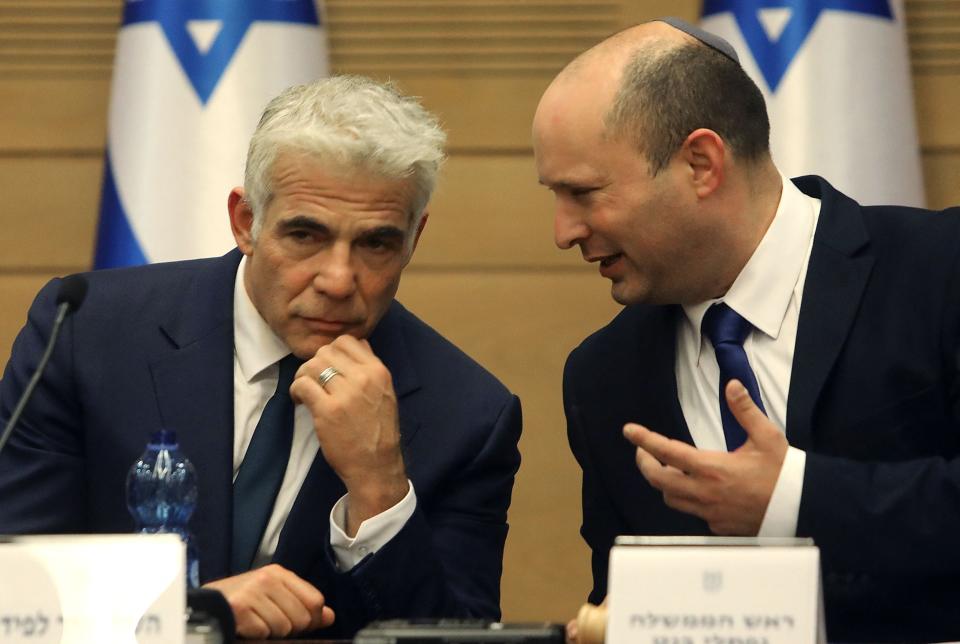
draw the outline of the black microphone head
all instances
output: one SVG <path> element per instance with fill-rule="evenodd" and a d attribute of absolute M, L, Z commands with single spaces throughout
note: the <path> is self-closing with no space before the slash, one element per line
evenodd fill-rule
<path fill-rule="evenodd" d="M 74 311 L 79 308 L 85 297 L 87 290 L 87 281 L 81 274 L 73 274 L 62 279 L 56 300 L 57 306 L 66 302 L 69 311 Z"/>

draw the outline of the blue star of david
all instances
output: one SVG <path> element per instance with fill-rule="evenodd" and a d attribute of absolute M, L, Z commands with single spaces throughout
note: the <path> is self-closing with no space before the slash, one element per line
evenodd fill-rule
<path fill-rule="evenodd" d="M 268 21 L 320 25 L 314 0 L 127 0 L 124 7 L 123 26 L 144 22 L 158 22 L 202 104 L 206 104 L 252 23 L 259 21 Z M 207 52 L 201 52 L 187 30 L 189 20 L 219 20 L 223 25 Z"/>
<path fill-rule="evenodd" d="M 784 75 L 823 11 L 829 10 L 853 12 L 894 20 L 889 0 L 704 0 L 702 17 L 724 12 L 729 12 L 733 14 L 771 92 L 775 92 Z M 776 43 L 770 40 L 759 19 L 759 10 L 767 8 L 788 8 L 792 10 L 791 16 Z"/>

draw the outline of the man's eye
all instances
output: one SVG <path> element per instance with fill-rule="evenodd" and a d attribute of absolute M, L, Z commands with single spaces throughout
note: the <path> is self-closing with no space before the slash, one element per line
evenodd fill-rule
<path fill-rule="evenodd" d="M 588 195 L 594 192 L 597 188 L 589 187 L 580 187 L 578 188 L 571 189 L 570 193 L 574 197 L 583 197 Z"/>
<path fill-rule="evenodd" d="M 391 237 L 372 236 L 362 240 L 361 245 L 367 249 L 376 252 L 390 252 L 400 247 L 401 242 L 399 239 Z"/>
<path fill-rule="evenodd" d="M 365 241 L 364 244 L 365 248 L 374 252 L 381 253 L 391 250 L 391 244 L 385 240 L 380 238 L 372 238 Z"/>

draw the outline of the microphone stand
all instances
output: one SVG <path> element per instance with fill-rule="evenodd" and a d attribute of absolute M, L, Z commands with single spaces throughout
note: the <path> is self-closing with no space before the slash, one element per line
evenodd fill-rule
<path fill-rule="evenodd" d="M 1 453 L 33 392 L 38 383 L 51 356 L 62 324 L 71 309 L 71 302 L 65 301 L 59 304 L 55 321 L 52 328 L 51 335 L 37 368 L 20 398 L 0 437 L 0 451 Z"/>

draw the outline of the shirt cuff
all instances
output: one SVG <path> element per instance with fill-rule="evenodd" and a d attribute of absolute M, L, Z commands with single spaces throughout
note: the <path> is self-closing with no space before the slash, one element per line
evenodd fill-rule
<path fill-rule="evenodd" d="M 366 557 L 376 552 L 398 534 L 414 512 L 416 507 L 416 497 L 412 483 L 408 480 L 409 489 L 404 498 L 394 506 L 362 522 L 359 527 L 356 536 L 352 538 L 348 537 L 345 531 L 347 505 L 349 501 L 349 493 L 342 496 L 333 507 L 330 514 L 330 540 L 340 571 L 345 572 L 350 570 Z"/>
<path fill-rule="evenodd" d="M 760 537 L 795 537 L 796 533 L 802 490 L 806 456 L 805 452 L 789 445 L 779 476 L 768 505 L 758 535 Z"/>

